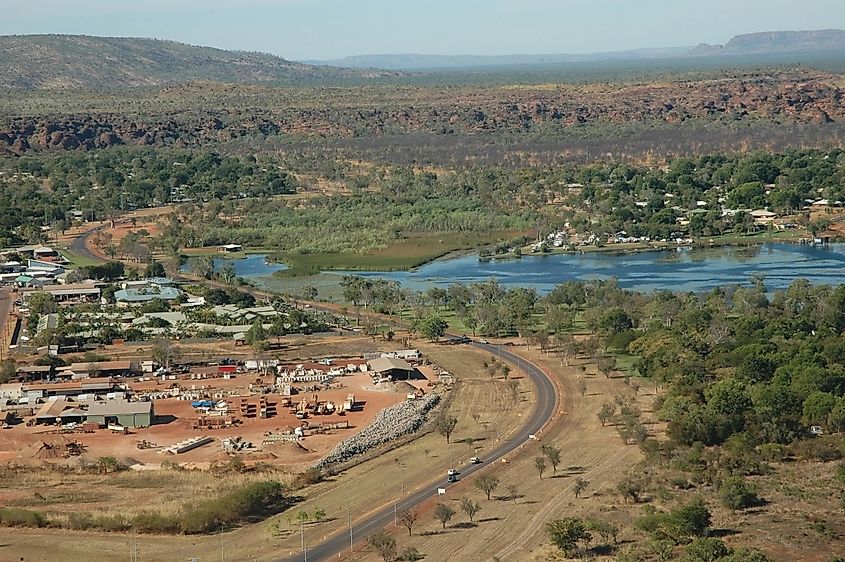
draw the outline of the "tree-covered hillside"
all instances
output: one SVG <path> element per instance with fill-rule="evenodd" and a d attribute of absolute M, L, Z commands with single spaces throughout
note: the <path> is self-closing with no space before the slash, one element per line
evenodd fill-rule
<path fill-rule="evenodd" d="M 6 88 L 27 90 L 68 88 L 106 90 L 129 86 L 159 86 L 206 80 L 225 83 L 266 84 L 290 84 L 361 77 L 362 72 L 301 64 L 263 53 L 237 52 L 153 39 L 59 35 L 0 36 L 0 68 L 4 69 L 0 79 L 0 89 Z"/>

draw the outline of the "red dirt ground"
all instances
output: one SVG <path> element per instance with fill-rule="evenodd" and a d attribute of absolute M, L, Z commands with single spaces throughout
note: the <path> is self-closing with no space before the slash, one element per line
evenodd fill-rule
<path fill-rule="evenodd" d="M 148 428 L 130 430 L 129 435 L 117 435 L 105 430 L 88 433 L 55 434 L 50 426 L 27 427 L 22 425 L 0 432 L 0 460 L 11 460 L 16 456 L 24 460 L 33 453 L 32 445 L 41 441 L 60 444 L 68 440 L 78 441 L 85 446 L 85 454 L 90 457 L 113 456 L 119 459 L 133 459 L 147 465 L 158 465 L 164 461 L 187 463 L 202 469 L 213 461 L 228 458 L 222 451 L 220 442 L 222 438 L 240 436 L 256 445 L 257 450 L 245 457 L 294 468 L 312 464 L 331 449 L 335 444 L 367 426 L 380 410 L 404 400 L 406 395 L 400 392 L 371 390 L 371 377 L 363 372 L 335 379 L 339 388 L 317 392 L 320 400 L 341 403 L 352 392 L 362 407 L 343 416 L 337 415 L 312 416 L 308 421 L 314 424 L 323 423 L 349 422 L 350 428 L 305 437 L 300 443 L 306 450 L 281 443 L 262 446 L 262 440 L 268 432 L 282 432 L 291 427 L 298 427 L 302 422 L 280 404 L 284 398 L 278 395 L 266 395 L 268 401 L 278 403 L 277 415 L 268 419 L 243 419 L 241 425 L 224 429 L 193 429 L 193 422 L 199 417 L 188 401 L 173 399 L 155 400 L 154 405 L 156 416 L 176 418 L 169 422 L 156 424 Z M 158 449 L 138 449 L 136 443 L 144 439 L 162 447 L 166 447 L 199 434 L 215 437 L 215 442 L 180 455 L 160 454 Z M 197 380 L 178 381 L 184 389 L 207 387 L 216 390 L 244 389 L 258 378 L 256 374 L 240 374 L 230 381 L 220 378 Z M 147 382 L 132 384 L 134 390 L 157 388 L 163 390 L 177 381 L 163 383 Z M 294 403 L 305 397 L 310 398 L 315 392 L 302 392 L 292 397 Z M 258 403 L 258 395 L 247 399 L 252 403 Z M 426 381 L 418 381 L 417 386 L 424 387 Z"/>

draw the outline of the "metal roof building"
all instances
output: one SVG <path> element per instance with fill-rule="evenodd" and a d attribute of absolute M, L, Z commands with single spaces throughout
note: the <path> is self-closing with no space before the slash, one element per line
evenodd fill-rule
<path fill-rule="evenodd" d="M 119 303 L 137 304 L 149 302 L 155 299 L 159 299 L 167 301 L 176 300 L 183 294 L 180 290 L 172 287 L 165 286 L 161 287 L 155 285 L 149 288 L 133 289 L 123 289 L 119 290 L 114 293 L 115 300 Z"/>
<path fill-rule="evenodd" d="M 405 360 L 392 357 L 381 357 L 367 361 L 370 370 L 382 377 L 388 377 L 394 380 L 416 378 L 417 370 L 408 364 Z"/>
<path fill-rule="evenodd" d="M 93 402 L 89 404 L 86 416 L 87 420 L 100 423 L 106 425 L 110 423 L 132 428 L 148 427 L 152 424 L 154 417 L 153 402 L 130 402 L 113 400 L 102 402 Z"/>

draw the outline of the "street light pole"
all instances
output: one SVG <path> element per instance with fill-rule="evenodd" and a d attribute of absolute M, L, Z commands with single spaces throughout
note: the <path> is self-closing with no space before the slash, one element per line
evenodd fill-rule
<path fill-rule="evenodd" d="M 304 523 L 302 520 L 300 524 L 301 528 L 301 547 L 303 551 L 304 555 L 304 562 L 307 562 L 307 546 L 305 542 L 304 535 Z"/>
<path fill-rule="evenodd" d="M 347 505 L 348 517 L 348 521 L 350 540 L 350 552 L 353 552 L 353 531 L 351 515 L 351 510 L 349 506 L 350 505 Z"/>

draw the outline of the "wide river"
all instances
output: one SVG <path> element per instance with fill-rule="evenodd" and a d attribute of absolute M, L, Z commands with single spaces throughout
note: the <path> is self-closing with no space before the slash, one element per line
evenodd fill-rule
<path fill-rule="evenodd" d="M 412 271 L 382 272 L 330 272 L 337 275 L 349 274 L 394 280 L 409 288 L 420 290 L 436 285 L 444 287 L 456 282 L 468 284 L 494 278 L 504 285 L 533 287 L 543 294 L 566 280 L 606 279 L 616 277 L 621 287 L 646 292 L 663 289 L 675 291 L 706 291 L 718 286 L 746 284 L 753 274 L 765 274 L 765 284 L 770 289 L 783 289 L 798 278 L 805 278 L 815 284 L 845 284 L 845 245 L 812 246 L 783 243 L 768 243 L 744 247 L 726 247 L 684 250 L 666 250 L 631 253 L 590 252 L 581 254 L 527 255 L 520 259 L 480 261 L 475 254 L 439 259 Z M 279 269 L 279 264 L 266 264 L 262 256 L 251 256 L 249 260 L 234 261 L 239 275 L 257 280 Z"/>

